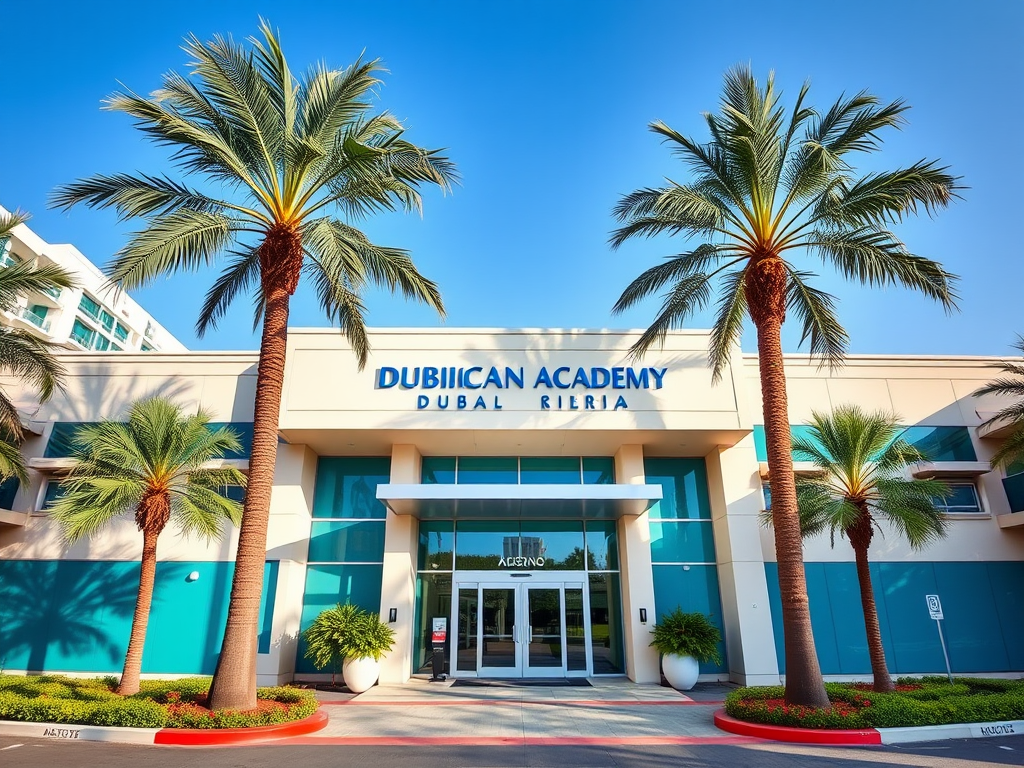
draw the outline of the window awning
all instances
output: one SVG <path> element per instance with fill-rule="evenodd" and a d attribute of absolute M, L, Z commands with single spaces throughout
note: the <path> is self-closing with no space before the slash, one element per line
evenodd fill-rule
<path fill-rule="evenodd" d="M 426 519 L 435 518 L 506 518 L 531 517 L 544 518 L 615 519 L 624 515 L 639 515 L 662 497 L 662 485 L 632 484 L 557 485 L 479 484 L 382 484 L 377 486 L 377 496 L 396 514 Z"/>

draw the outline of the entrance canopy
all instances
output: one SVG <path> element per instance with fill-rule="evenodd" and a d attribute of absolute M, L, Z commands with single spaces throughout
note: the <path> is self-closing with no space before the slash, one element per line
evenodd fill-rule
<path fill-rule="evenodd" d="M 395 514 L 412 516 L 423 519 L 438 518 L 512 518 L 528 517 L 568 519 L 615 519 L 624 515 L 637 515 L 647 510 L 653 503 L 662 499 L 662 485 L 632 484 L 576 485 L 560 484 L 382 484 L 377 486 L 377 495 Z"/>

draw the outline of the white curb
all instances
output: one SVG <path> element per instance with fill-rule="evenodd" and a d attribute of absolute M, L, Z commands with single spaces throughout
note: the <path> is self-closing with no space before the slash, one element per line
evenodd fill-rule
<path fill-rule="evenodd" d="M 152 745 L 155 743 L 155 736 L 162 729 L 152 728 L 108 727 L 85 725 L 0 721 L 0 736 L 64 740 L 81 740 Z"/>
<path fill-rule="evenodd" d="M 962 724 L 896 728 L 876 728 L 881 736 L 882 744 L 887 745 L 950 739 L 977 738 L 986 738 L 1011 735 L 1024 735 L 1024 720 L 1015 720 L 984 723 Z"/>

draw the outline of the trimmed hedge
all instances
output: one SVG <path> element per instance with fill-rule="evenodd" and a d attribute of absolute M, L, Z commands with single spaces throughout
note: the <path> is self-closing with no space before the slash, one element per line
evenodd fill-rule
<path fill-rule="evenodd" d="M 901 678 L 896 681 L 898 691 L 890 693 L 876 693 L 859 685 L 830 683 L 825 686 L 832 706 L 827 709 L 788 705 L 784 701 L 784 687 L 778 686 L 737 689 L 726 697 L 725 712 L 734 718 L 754 723 L 820 729 L 856 729 L 870 727 L 904 727 L 1024 719 L 1024 680 L 1005 680 L 957 678 L 952 686 L 945 677 L 926 677 L 921 679 Z"/>
<path fill-rule="evenodd" d="M 258 708 L 250 711 L 212 711 L 204 707 L 210 682 L 210 678 L 189 678 L 171 681 L 157 680 L 142 681 L 140 693 L 124 698 L 115 693 L 117 678 L 81 679 L 54 675 L 36 676 L 0 676 L 0 720 L 90 725 L 159 728 L 231 728 L 261 726 L 303 719 L 316 711 L 318 703 L 312 691 L 283 687 L 258 688 Z"/>

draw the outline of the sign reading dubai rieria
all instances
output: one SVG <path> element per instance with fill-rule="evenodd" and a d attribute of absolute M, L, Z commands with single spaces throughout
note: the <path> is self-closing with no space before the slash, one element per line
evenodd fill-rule
<path fill-rule="evenodd" d="M 629 409 L 624 390 L 662 389 L 667 368 L 645 367 L 542 367 L 528 378 L 524 367 L 501 366 L 441 367 L 426 366 L 421 367 L 382 367 L 377 371 L 376 388 L 407 390 L 469 390 L 457 393 L 417 394 L 416 408 L 420 410 L 431 408 L 461 410 L 502 410 L 501 390 L 527 389 L 527 382 L 531 382 L 534 390 L 549 390 L 549 393 L 539 393 L 539 410 L 612 410 Z"/>

